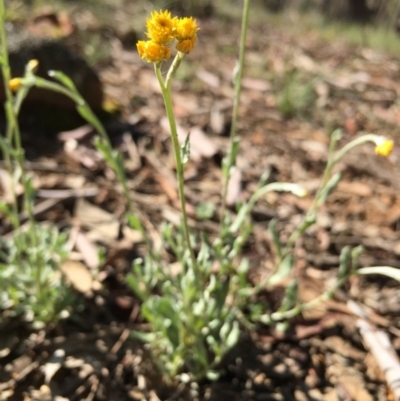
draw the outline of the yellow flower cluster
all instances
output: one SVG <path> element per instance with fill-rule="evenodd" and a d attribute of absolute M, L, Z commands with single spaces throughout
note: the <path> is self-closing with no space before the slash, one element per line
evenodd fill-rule
<path fill-rule="evenodd" d="M 375 153 L 382 156 L 387 157 L 391 154 L 392 151 L 394 146 L 394 142 L 391 140 L 381 137 L 382 139 L 376 145 L 375 149 Z"/>
<path fill-rule="evenodd" d="M 197 38 L 198 29 L 196 20 L 191 17 L 186 17 L 182 18 L 172 17 L 170 11 L 154 11 L 146 22 L 147 31 L 146 34 L 150 40 L 144 41 L 138 41 L 137 47 L 140 57 L 148 62 L 156 63 L 168 59 L 171 54 L 168 46 L 175 40 L 177 40 L 176 49 L 182 53 L 188 53 L 194 48 Z"/>

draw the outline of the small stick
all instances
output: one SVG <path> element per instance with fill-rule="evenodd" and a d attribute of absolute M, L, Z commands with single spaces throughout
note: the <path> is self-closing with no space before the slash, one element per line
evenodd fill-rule
<path fill-rule="evenodd" d="M 386 332 L 376 329 L 366 320 L 366 316 L 358 304 L 353 301 L 349 300 L 347 304 L 350 310 L 359 317 L 357 324 L 366 347 L 374 356 L 380 368 L 384 373 L 387 383 L 393 394 L 395 401 L 400 401 L 400 362 L 395 351 L 392 346 L 389 338 Z"/>

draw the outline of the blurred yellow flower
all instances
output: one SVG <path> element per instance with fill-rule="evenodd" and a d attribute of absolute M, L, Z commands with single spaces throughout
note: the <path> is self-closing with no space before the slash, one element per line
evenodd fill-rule
<path fill-rule="evenodd" d="M 183 53 L 189 53 L 194 48 L 197 38 L 197 31 L 199 30 L 196 20 L 191 17 L 185 17 L 179 19 L 176 27 L 176 31 L 175 36 L 178 42 L 176 46 L 177 50 Z"/>
<path fill-rule="evenodd" d="M 102 103 L 102 110 L 106 111 L 107 113 L 116 114 L 120 112 L 121 110 L 121 109 L 120 105 L 113 101 L 109 99 L 105 99 Z"/>
<path fill-rule="evenodd" d="M 160 10 L 160 12 L 155 11 L 150 15 L 152 16 L 146 20 L 146 26 L 148 30 L 147 35 L 149 39 L 155 42 L 166 45 L 173 41 L 176 27 L 176 24 L 178 20 L 176 17 L 172 18 L 169 11 L 164 11 L 164 12 Z"/>
<path fill-rule="evenodd" d="M 20 78 L 14 78 L 9 81 L 9 88 L 14 92 L 18 91 L 22 84 L 22 79 Z"/>
<path fill-rule="evenodd" d="M 392 151 L 394 146 L 394 142 L 391 140 L 382 137 L 382 140 L 377 143 L 376 142 L 375 153 L 382 156 L 387 157 L 391 154 Z"/>
<path fill-rule="evenodd" d="M 155 63 L 170 58 L 170 50 L 167 46 L 175 39 L 177 40 L 176 49 L 180 52 L 186 54 L 193 50 L 197 40 L 197 33 L 198 29 L 196 20 L 191 17 L 186 17 L 182 18 L 172 17 L 170 12 L 161 10 L 152 12 L 150 18 L 147 19 L 146 24 L 147 30 L 146 34 L 150 40 L 144 41 L 138 41 L 137 47 L 140 57 L 148 62 Z"/>
<path fill-rule="evenodd" d="M 190 39 L 195 41 L 196 39 L 198 29 L 196 20 L 191 17 L 185 17 L 179 19 L 176 26 L 176 30 L 175 37 L 179 42 L 185 40 Z"/>
<path fill-rule="evenodd" d="M 193 49 L 196 42 L 196 38 L 192 38 L 194 39 L 187 39 L 180 41 L 176 44 L 176 49 L 181 52 L 184 53 L 188 53 Z"/>
<path fill-rule="evenodd" d="M 166 46 L 162 44 L 156 42 L 152 40 L 147 41 L 138 41 L 137 46 L 138 52 L 140 57 L 150 63 L 155 63 L 164 60 L 168 59 L 170 56 L 170 49 Z"/>

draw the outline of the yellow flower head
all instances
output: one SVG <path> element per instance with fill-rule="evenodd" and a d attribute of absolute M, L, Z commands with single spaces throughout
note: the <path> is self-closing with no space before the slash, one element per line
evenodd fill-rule
<path fill-rule="evenodd" d="M 177 23 L 176 28 L 175 36 L 178 42 L 176 46 L 177 50 L 183 53 L 188 53 L 193 50 L 197 39 L 197 31 L 199 30 L 196 20 L 191 17 L 185 17 L 179 19 Z"/>
<path fill-rule="evenodd" d="M 394 142 L 393 141 L 383 137 L 381 137 L 382 139 L 378 142 L 380 143 L 376 142 L 375 153 L 382 156 L 387 157 L 391 154 L 392 151 L 394 146 Z"/>
<path fill-rule="evenodd" d="M 9 88 L 14 92 L 18 91 L 22 84 L 22 79 L 20 78 L 14 78 L 9 81 Z"/>
<path fill-rule="evenodd" d="M 172 42 L 174 38 L 174 34 L 177 21 L 176 17 L 172 18 L 169 11 L 164 11 L 163 13 L 160 9 L 160 12 L 154 11 L 151 15 L 151 17 L 147 19 L 146 24 L 148 30 L 147 35 L 149 39 L 155 42 L 166 45 Z"/>
<path fill-rule="evenodd" d="M 138 41 L 137 46 L 138 52 L 140 57 L 150 63 L 156 63 L 169 58 L 170 56 L 170 49 L 166 46 L 162 44 L 156 42 L 152 40 L 147 41 Z"/>
<path fill-rule="evenodd" d="M 178 41 L 179 42 L 185 40 L 190 39 L 195 41 L 197 36 L 197 31 L 200 29 L 197 27 L 197 23 L 196 20 L 191 17 L 185 17 L 179 19 L 176 25 L 176 30 L 175 37 Z"/>

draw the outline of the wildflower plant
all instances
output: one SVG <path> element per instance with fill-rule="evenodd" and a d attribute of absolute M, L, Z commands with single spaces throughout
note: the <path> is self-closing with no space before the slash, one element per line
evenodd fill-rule
<path fill-rule="evenodd" d="M 181 266 L 180 272 L 176 275 L 170 273 L 167 266 L 150 258 L 135 261 L 133 274 L 128 277 L 128 282 L 142 300 L 142 313 L 152 327 L 149 333 L 134 333 L 150 344 L 158 365 L 169 380 L 189 371 L 193 380 L 206 376 L 214 379 L 217 374 L 216 367 L 228 350 L 236 344 L 239 338 L 241 326 L 253 327 L 244 316 L 242 310 L 250 298 L 246 276 L 248 265 L 246 260 L 241 260 L 241 250 L 252 229 L 246 214 L 251 211 L 252 203 L 243 208 L 230 229 L 230 217 L 225 214 L 225 201 L 223 205 L 221 232 L 219 237 L 212 241 L 204 234 L 196 238 L 190 231 L 186 210 L 183 172 L 190 153 L 189 136 L 180 147 L 172 105 L 171 83 L 181 61 L 196 45 L 198 28 L 196 20 L 190 17 L 177 18 L 165 11 L 154 11 L 146 22 L 148 41 L 137 42 L 138 52 L 141 58 L 154 64 L 155 73 L 159 82 L 170 127 L 170 132 L 175 158 L 179 196 L 181 204 L 182 224 L 176 229 L 166 224 L 162 232 L 165 247 L 170 249 Z M 224 200 L 231 170 L 237 154 L 237 141 L 232 133 L 230 151 L 224 163 Z M 271 191 L 287 191 L 304 195 L 304 191 L 295 184 L 275 183 L 266 185 L 261 179 L 259 194 Z M 162 72 L 162 64 L 174 43 L 177 52 L 164 79 Z M 243 63 L 238 72 L 235 102 L 237 112 Z M 245 22 L 248 17 L 248 7 L 244 14 Z M 244 56 L 244 46 L 242 46 L 242 60 Z"/>
<path fill-rule="evenodd" d="M 9 240 L 1 239 L 0 244 L 0 308 L 12 308 L 12 315 L 28 311 L 30 319 L 40 323 L 56 320 L 62 316 L 68 316 L 74 299 L 62 277 L 59 267 L 68 255 L 66 245 L 67 239 L 65 233 L 59 233 L 56 228 L 38 224 L 35 220 L 33 212 L 34 194 L 30 176 L 24 169 L 24 153 L 21 142 L 17 118 L 23 101 L 33 86 L 62 94 L 73 100 L 80 115 L 97 130 L 99 135 L 95 141 L 95 146 L 112 169 L 119 182 L 127 202 L 129 214 L 128 218 L 132 226 L 143 235 L 144 241 L 149 244 L 142 225 L 135 215 L 134 207 L 130 197 L 121 153 L 113 150 L 105 129 L 97 117 L 77 90 L 71 79 L 59 71 L 48 71 L 48 75 L 56 81 L 52 81 L 34 75 L 39 63 L 36 59 L 28 62 L 24 76 L 11 79 L 6 67 L 8 62 L 4 56 L 2 62 L 7 97 L 6 108 L 8 124 L 6 139 L 0 138 L 0 146 L 5 157 L 12 184 L 13 199 L 10 205 L 4 202 L 0 203 L 0 211 L 10 222 L 15 233 Z M 16 187 L 20 182 L 24 190 L 24 198 L 22 214 L 28 217 L 28 229 L 23 231 L 17 203 Z M 147 247 L 151 254 L 151 246 Z"/>
<path fill-rule="evenodd" d="M 135 334 L 151 343 L 158 365 L 168 378 L 172 379 L 185 371 L 189 371 L 193 378 L 215 375 L 214 368 L 224 355 L 237 341 L 239 336 L 238 305 L 240 304 L 239 297 L 234 304 L 229 304 L 228 298 L 245 283 L 246 265 L 242 265 L 233 279 L 228 275 L 233 269 L 233 262 L 242 243 L 242 238 L 230 241 L 232 246 L 228 247 L 219 239 L 212 244 L 204 234 L 201 239 L 191 235 L 187 216 L 183 174 L 185 165 L 189 158 L 189 138 L 180 146 L 172 107 L 171 88 L 172 80 L 184 56 L 192 51 L 197 41 L 197 21 L 191 17 L 178 18 L 165 11 L 154 11 L 146 22 L 148 41 L 139 41 L 137 46 L 140 57 L 154 64 L 155 73 L 159 82 L 169 123 L 172 142 L 175 157 L 179 196 L 181 204 L 182 224 L 176 231 L 171 225 L 165 225 L 162 232 L 165 246 L 172 250 L 176 259 L 181 265 L 181 271 L 175 276 L 168 272 L 168 267 L 150 258 L 136 261 L 133 274 L 127 280 L 142 300 L 142 313 L 151 325 L 151 333 L 137 333 Z M 165 80 L 161 71 L 162 63 L 171 56 L 170 48 L 174 42 L 177 52 L 167 74 Z M 216 261 L 220 263 L 218 274 L 211 272 Z"/>
<path fill-rule="evenodd" d="M 375 143 L 376 154 L 388 156 L 393 148 L 393 142 L 377 135 L 367 134 L 356 139 L 337 151 L 336 146 L 341 131 L 336 131 L 332 134 L 327 164 L 322 182 L 311 207 L 301 223 L 293 232 L 286 244 L 281 243 L 274 220 L 268 225 L 276 250 L 277 258 L 274 271 L 262 282 L 252 287 L 246 277 L 248 263 L 241 255 L 242 248 L 251 232 L 252 227 L 249 216 L 258 199 L 270 191 L 287 191 L 299 196 L 305 196 L 306 192 L 298 184 L 282 183 L 268 183 L 266 177 L 261 178 L 259 188 L 247 202 L 241 205 L 236 216 L 231 216 L 226 209 L 226 197 L 229 180 L 235 165 L 239 146 L 236 131 L 244 60 L 249 8 L 249 0 L 244 0 L 241 42 L 239 60 L 234 79 L 235 88 L 234 105 L 228 154 L 223 161 L 223 183 L 220 235 L 212 242 L 204 233 L 197 239 L 190 230 L 187 217 L 183 173 L 190 151 L 188 137 L 183 146 L 179 145 L 172 105 L 171 82 L 183 57 L 192 51 L 196 43 L 198 28 L 194 18 L 175 18 L 167 11 L 153 12 L 146 23 L 148 40 L 136 43 L 141 58 L 153 65 L 160 85 L 169 122 L 176 164 L 176 170 L 182 217 L 182 225 L 177 228 L 165 224 L 162 234 L 165 247 L 171 250 L 180 265 L 180 271 L 174 274 L 162 263 L 160 258 L 156 261 L 150 257 L 139 259 L 134 263 L 133 274 L 128 277 L 128 282 L 142 301 L 142 313 L 150 324 L 150 333 L 134 332 L 136 336 L 149 343 L 159 367 L 167 378 L 187 377 L 181 373 L 190 372 L 190 380 L 207 376 L 212 379 L 218 376 L 216 369 L 223 356 L 238 341 L 241 327 L 253 328 L 256 323 L 279 325 L 280 321 L 290 318 L 333 296 L 334 292 L 346 282 L 350 275 L 357 274 L 357 260 L 361 247 L 351 250 L 348 246 L 342 251 L 337 282 L 319 297 L 305 304 L 299 304 L 297 297 L 297 281 L 291 277 L 294 263 L 294 247 L 299 237 L 316 222 L 317 210 L 336 187 L 341 177 L 340 173 L 334 173 L 333 167 L 352 148 L 368 141 Z M 267 286 L 273 286 L 290 279 L 279 311 L 264 310 L 255 300 L 255 296 Z M 171 56 L 171 47 L 174 43 L 177 52 L 164 79 L 161 67 Z M 360 269 L 365 275 L 369 271 Z M 245 316 L 244 308 L 250 313 Z"/>

